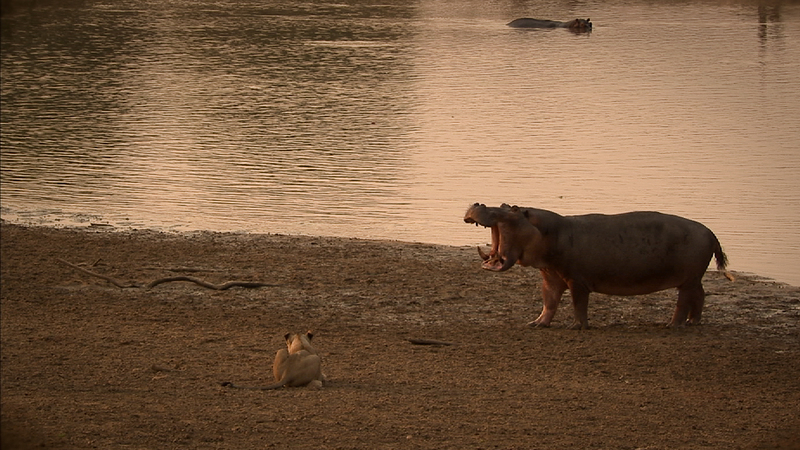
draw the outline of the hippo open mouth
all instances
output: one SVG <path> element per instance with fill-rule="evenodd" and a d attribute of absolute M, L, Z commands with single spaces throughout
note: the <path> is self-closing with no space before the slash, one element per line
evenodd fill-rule
<path fill-rule="evenodd" d="M 484 225 L 484 227 L 491 228 L 492 242 L 491 249 L 488 255 L 480 246 L 476 247 L 480 256 L 484 261 L 481 266 L 483 269 L 498 271 L 502 271 L 506 260 L 498 251 L 499 247 L 500 235 L 497 225 L 490 227 Z M 476 227 L 480 224 L 476 223 Z"/>
<path fill-rule="evenodd" d="M 464 221 L 467 223 L 473 223 L 477 226 L 480 225 L 491 229 L 492 243 L 490 252 L 488 255 L 478 246 L 478 252 L 480 256 L 484 261 L 481 267 L 488 270 L 499 271 L 504 271 L 513 266 L 516 261 L 512 260 L 507 265 L 507 259 L 501 250 L 501 242 L 503 239 L 499 225 L 501 221 L 497 216 L 496 212 L 497 208 L 490 210 L 483 204 L 475 203 L 469 208 L 465 214 Z M 504 205 L 500 208 L 508 208 L 508 205 Z"/>

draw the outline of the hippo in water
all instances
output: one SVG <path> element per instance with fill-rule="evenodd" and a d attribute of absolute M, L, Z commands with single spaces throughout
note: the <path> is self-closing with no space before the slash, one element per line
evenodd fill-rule
<path fill-rule="evenodd" d="M 588 32 L 592 30 L 592 24 L 589 19 L 576 19 L 566 22 L 527 18 L 520 18 L 508 23 L 507 26 L 517 28 L 566 28 L 575 32 Z"/>
<path fill-rule="evenodd" d="M 529 326 L 549 326 L 565 290 L 571 290 L 574 310 L 574 322 L 569 328 L 588 329 L 588 299 L 591 292 L 622 296 L 641 295 L 674 287 L 678 288 L 678 303 L 668 327 L 699 324 L 704 303 L 703 276 L 713 255 L 716 259 L 718 270 L 724 270 L 728 261 L 714 233 L 700 223 L 681 217 L 654 212 L 635 212 L 613 215 L 594 214 L 573 216 L 563 216 L 547 210 L 504 205 L 491 207 L 476 203 L 465 212 L 464 221 L 491 228 L 492 246 L 488 256 L 479 247 L 478 252 L 484 260 L 483 268 L 496 271 L 508 271 L 515 263 L 540 269 L 543 277 L 543 312 Z M 726 271 L 726 277 L 733 279 Z"/>

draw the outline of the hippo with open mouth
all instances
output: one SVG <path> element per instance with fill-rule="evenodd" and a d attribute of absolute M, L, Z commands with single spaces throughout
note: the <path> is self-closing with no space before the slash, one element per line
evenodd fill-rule
<path fill-rule="evenodd" d="M 539 268 L 543 277 L 543 311 L 529 326 L 549 326 L 565 290 L 571 290 L 574 310 L 574 322 L 569 328 L 588 329 L 588 299 L 591 292 L 622 296 L 641 295 L 674 287 L 678 288 L 678 303 L 668 327 L 700 323 L 705 296 L 702 280 L 712 256 L 716 258 L 718 270 L 725 271 L 727 259 L 715 234 L 702 224 L 681 217 L 654 212 L 635 212 L 613 215 L 594 214 L 573 216 L 563 216 L 546 210 L 505 205 L 490 207 L 475 202 L 466 212 L 463 221 L 491 228 L 492 246 L 488 255 L 478 248 L 483 261 L 482 268 L 495 271 L 506 271 L 516 264 Z M 726 278 L 734 279 L 726 270 Z"/>
<path fill-rule="evenodd" d="M 566 22 L 528 18 L 520 18 L 508 23 L 507 26 L 515 28 L 566 28 L 574 32 L 590 32 L 592 29 L 592 24 L 590 19 L 576 19 Z"/>

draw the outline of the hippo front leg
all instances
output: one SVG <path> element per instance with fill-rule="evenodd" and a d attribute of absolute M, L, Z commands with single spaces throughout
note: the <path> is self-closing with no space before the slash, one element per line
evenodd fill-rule
<path fill-rule="evenodd" d="M 541 269 L 543 280 L 542 290 L 543 298 L 543 309 L 539 317 L 535 320 L 527 324 L 530 327 L 549 327 L 552 320 L 556 312 L 562 296 L 568 286 L 560 276 Z"/>

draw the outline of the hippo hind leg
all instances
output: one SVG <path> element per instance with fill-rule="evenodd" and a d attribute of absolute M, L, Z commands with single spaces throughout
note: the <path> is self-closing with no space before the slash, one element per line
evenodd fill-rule
<path fill-rule="evenodd" d="M 705 294 L 700 279 L 695 282 L 689 283 L 683 285 L 678 288 L 678 300 L 676 308 L 668 327 L 679 327 L 688 324 L 699 324 L 701 319 Z"/>
<path fill-rule="evenodd" d="M 695 296 L 694 294 L 690 303 L 690 308 L 688 318 L 688 323 L 694 325 L 699 325 L 701 320 L 702 312 L 704 305 L 705 293 L 702 285 L 698 285 L 696 289 Z"/>
<path fill-rule="evenodd" d="M 574 313 L 574 320 L 573 324 L 569 326 L 569 329 L 576 329 L 580 330 L 589 328 L 588 321 L 588 303 L 590 292 L 589 290 L 581 286 L 575 286 L 574 283 L 570 287 L 572 298 Z"/>

